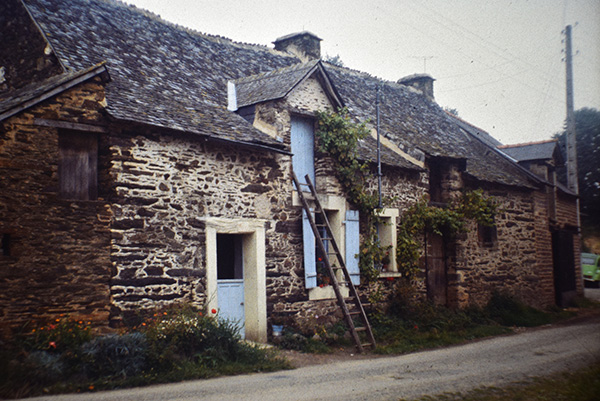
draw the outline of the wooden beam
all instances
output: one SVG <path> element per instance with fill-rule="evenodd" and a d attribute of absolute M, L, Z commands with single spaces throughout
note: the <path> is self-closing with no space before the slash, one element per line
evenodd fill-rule
<path fill-rule="evenodd" d="M 52 120 L 39 118 L 34 118 L 34 125 L 49 127 L 72 130 L 90 132 L 103 133 L 107 133 L 109 132 L 107 127 L 95 125 L 87 124 L 56 120 Z"/>

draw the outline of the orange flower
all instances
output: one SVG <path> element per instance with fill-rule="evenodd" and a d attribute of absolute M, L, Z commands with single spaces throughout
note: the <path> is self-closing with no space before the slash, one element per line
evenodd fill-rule
<path fill-rule="evenodd" d="M 55 349 L 56 349 L 57 346 L 56 343 L 57 342 L 51 341 L 49 342 L 49 346 Z"/>
<path fill-rule="evenodd" d="M 203 316 L 203 314 L 201 311 L 199 312 L 198 313 L 199 316 Z"/>

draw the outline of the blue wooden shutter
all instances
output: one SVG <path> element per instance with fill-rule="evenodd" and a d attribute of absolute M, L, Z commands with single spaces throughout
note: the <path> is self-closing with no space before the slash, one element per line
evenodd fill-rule
<path fill-rule="evenodd" d="M 359 217 L 359 211 L 348 210 L 346 211 L 345 234 L 346 241 L 345 242 L 345 261 L 347 269 L 351 277 L 351 280 L 354 285 L 360 285 L 360 278 L 359 261 L 358 256 L 360 249 Z"/>
<path fill-rule="evenodd" d="M 305 274 L 305 284 L 306 288 L 313 288 L 317 286 L 317 277 L 315 255 L 315 238 L 305 210 L 302 211 L 303 223 L 302 225 L 303 231 L 304 266 Z"/>
<path fill-rule="evenodd" d="M 293 117 L 291 121 L 291 149 L 293 154 L 292 159 L 292 163 L 294 171 L 300 183 L 305 183 L 305 175 L 309 175 L 313 183 L 315 183 L 314 156 L 314 124 L 312 120 Z"/>

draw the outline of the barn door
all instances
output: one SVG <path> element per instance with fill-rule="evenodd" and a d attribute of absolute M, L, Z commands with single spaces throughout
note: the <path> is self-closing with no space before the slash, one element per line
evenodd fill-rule
<path fill-rule="evenodd" d="M 447 268 L 445 246 L 445 242 L 443 236 L 432 233 L 427 234 L 427 255 L 426 266 L 427 292 L 428 298 L 437 305 L 447 305 Z"/>
<path fill-rule="evenodd" d="M 555 292 L 556 304 L 561 307 L 566 307 L 576 294 L 576 284 L 574 258 L 573 235 L 570 231 L 563 230 L 552 232 L 553 263 Z"/>

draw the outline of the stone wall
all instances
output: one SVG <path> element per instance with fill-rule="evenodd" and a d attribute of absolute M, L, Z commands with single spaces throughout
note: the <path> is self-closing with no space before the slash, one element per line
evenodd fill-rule
<path fill-rule="evenodd" d="M 23 5 L 20 0 L 3 0 L 0 4 L 0 35 L 2 46 L 2 52 L 0 52 L 0 93 L 20 88 L 34 81 L 40 81 L 51 76 L 62 72 L 63 70 L 51 47 Z"/>
<path fill-rule="evenodd" d="M 115 306 L 122 310 L 163 306 L 176 301 L 187 300 L 202 306 L 206 301 L 206 272 L 205 225 L 208 218 L 262 219 L 266 221 L 267 243 L 267 260 L 271 270 L 281 270 L 281 264 L 285 265 L 290 247 L 283 238 L 289 229 L 285 222 L 291 217 L 288 204 L 291 199 L 291 189 L 289 179 L 289 156 L 264 151 L 151 132 L 142 132 L 142 128 L 131 128 L 111 137 L 113 166 L 111 172 L 114 212 L 112 254 L 116 273 L 111 286 Z"/>
<path fill-rule="evenodd" d="M 0 230 L 0 234 L 9 236 L 9 255 L 0 255 L 0 319 L 4 328 L 19 326 L 31 320 L 47 320 L 63 313 L 93 321 L 97 324 L 106 324 L 109 312 L 110 296 L 108 286 L 111 274 L 109 225 L 112 215 L 104 193 L 95 201 L 74 201 L 61 199 L 58 194 L 58 166 L 59 162 L 58 129 L 35 125 L 34 118 L 66 121 L 76 123 L 98 123 L 102 121 L 102 104 L 105 94 L 98 79 L 80 85 L 23 113 L 5 120 L 0 127 Z M 104 160 L 100 162 L 99 170 L 102 175 L 108 167 Z"/>
<path fill-rule="evenodd" d="M 547 224 L 545 194 L 540 191 L 527 191 L 508 188 L 504 191 L 493 190 L 485 192 L 499 202 L 499 212 L 496 217 L 497 241 L 491 246 L 487 246 L 479 241 L 476 223 L 471 223 L 469 231 L 457 244 L 456 291 L 455 301 L 458 306 L 483 305 L 487 302 L 494 291 L 498 291 L 511 293 L 528 304 L 539 307 L 545 307 L 553 304 L 552 264 L 551 243 Z"/>

